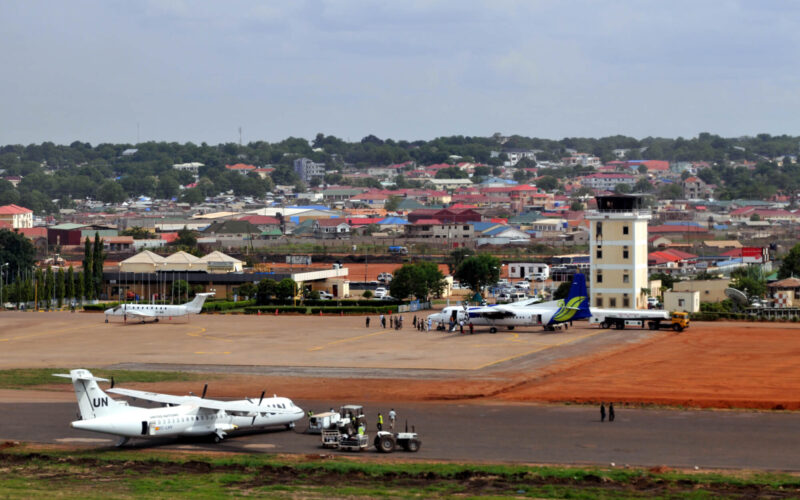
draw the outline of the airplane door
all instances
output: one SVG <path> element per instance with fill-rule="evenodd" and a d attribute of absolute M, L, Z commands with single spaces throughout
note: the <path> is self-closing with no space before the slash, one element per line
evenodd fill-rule
<path fill-rule="evenodd" d="M 147 435 L 149 428 L 148 422 L 146 421 L 142 421 L 141 424 L 142 424 L 141 435 Z"/>

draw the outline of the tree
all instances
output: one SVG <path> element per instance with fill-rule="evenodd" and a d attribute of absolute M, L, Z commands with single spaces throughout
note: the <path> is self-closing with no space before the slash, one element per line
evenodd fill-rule
<path fill-rule="evenodd" d="M 277 283 L 271 279 L 267 278 L 260 281 L 257 286 L 256 296 L 257 304 L 260 305 L 265 305 L 269 303 L 271 298 L 275 295 L 275 291 Z"/>
<path fill-rule="evenodd" d="M 373 292 L 370 290 L 365 290 L 362 295 L 364 299 L 371 299 L 373 296 Z"/>
<path fill-rule="evenodd" d="M 44 274 L 40 268 L 37 268 L 35 272 L 35 288 L 34 293 L 35 307 L 38 311 L 39 306 L 45 299 L 46 295 L 45 291 L 46 285 L 45 281 Z"/>
<path fill-rule="evenodd" d="M 75 287 L 75 277 L 73 267 L 74 266 L 70 265 L 67 272 L 66 276 L 65 291 L 65 296 L 70 299 L 70 302 L 76 298 Z"/>
<path fill-rule="evenodd" d="M 394 272 L 393 278 L 390 284 L 390 295 L 399 299 L 404 299 L 412 295 L 419 300 L 425 300 L 431 295 L 440 295 L 445 286 L 444 277 L 436 264 L 432 262 L 418 262 L 405 264 Z"/>
<path fill-rule="evenodd" d="M 100 297 L 102 291 L 104 262 L 106 256 L 103 251 L 102 241 L 101 240 L 98 233 L 96 232 L 95 236 L 92 259 L 93 271 L 94 296 L 98 298 Z"/>
<path fill-rule="evenodd" d="M 569 295 L 571 287 L 571 282 L 562 282 L 558 287 L 553 294 L 553 300 L 566 299 Z"/>
<path fill-rule="evenodd" d="M 641 175 L 646 175 L 648 171 L 648 169 L 646 165 L 644 164 L 640 164 L 637 169 L 638 173 Z"/>
<path fill-rule="evenodd" d="M 62 308 L 66 292 L 65 274 L 63 268 L 59 268 L 56 277 L 56 288 L 55 292 L 57 301 L 58 308 Z"/>
<path fill-rule="evenodd" d="M 125 236 L 131 236 L 135 240 L 150 239 L 154 238 L 154 233 L 142 227 L 138 226 L 134 226 L 121 232 L 120 235 Z"/>
<path fill-rule="evenodd" d="M 778 271 L 778 279 L 784 279 L 790 277 L 800 277 L 800 243 L 797 243 L 782 259 L 781 265 Z"/>
<path fill-rule="evenodd" d="M 238 291 L 240 296 L 250 298 L 255 297 L 257 291 L 257 287 L 252 283 L 247 282 L 240 286 Z"/>
<path fill-rule="evenodd" d="M 50 309 L 55 293 L 55 276 L 52 267 L 48 266 L 47 270 L 46 270 L 44 282 L 45 282 L 44 291 L 45 304 L 47 309 Z"/>
<path fill-rule="evenodd" d="M 763 297 L 766 292 L 766 280 L 762 268 L 756 265 L 735 269 L 731 274 L 731 287 L 739 290 L 751 297 Z"/>
<path fill-rule="evenodd" d="M 558 188 L 559 184 L 558 180 L 555 177 L 548 175 L 542 177 L 536 181 L 536 186 L 541 189 L 545 191 L 553 191 Z"/>
<path fill-rule="evenodd" d="M 633 191 L 639 193 L 647 193 L 652 192 L 654 188 L 650 181 L 646 178 L 641 178 L 633 185 Z"/>
<path fill-rule="evenodd" d="M 581 211 L 585 208 L 582 202 L 578 200 L 573 200 L 570 205 L 570 210 L 573 211 Z"/>
<path fill-rule="evenodd" d="M 384 209 L 388 212 L 395 212 L 397 209 L 402 199 L 400 196 L 390 196 L 387 200 L 384 205 Z"/>
<path fill-rule="evenodd" d="M 463 284 L 465 284 L 473 291 L 480 294 L 485 286 L 495 283 L 499 280 L 500 270 L 500 260 L 490 254 L 484 253 L 469 257 L 463 260 L 456 270 L 454 278 Z"/>
<path fill-rule="evenodd" d="M 124 201 L 127 197 L 126 192 L 120 184 L 113 180 L 106 180 L 98 187 L 96 193 L 97 199 L 105 203 L 119 203 Z"/>
<path fill-rule="evenodd" d="M 79 303 L 83 303 L 84 293 L 84 282 L 85 284 L 83 273 L 77 272 L 75 276 L 75 293 L 74 297 Z"/>
<path fill-rule="evenodd" d="M 35 249 L 30 240 L 23 235 L 7 229 L 0 229 L 0 264 L 8 263 L 6 271 L 11 276 L 19 275 L 27 272 L 34 266 Z"/>
<path fill-rule="evenodd" d="M 447 263 L 450 272 L 452 275 L 464 259 L 470 256 L 474 255 L 475 252 L 471 249 L 466 247 L 455 248 L 450 254 Z"/>
<path fill-rule="evenodd" d="M 172 282 L 171 291 L 171 301 L 178 304 L 182 303 L 184 297 L 188 299 L 189 285 L 187 281 L 179 279 Z"/>
<path fill-rule="evenodd" d="M 671 275 L 664 273 L 655 273 L 649 276 L 649 281 L 653 281 L 660 280 L 663 286 L 667 289 L 672 289 L 673 285 L 676 280 Z"/>
<path fill-rule="evenodd" d="M 184 225 L 184 228 L 178 231 L 177 237 L 173 244 L 180 246 L 191 248 L 195 248 L 197 245 L 197 238 L 194 231 L 190 230 Z"/>
<path fill-rule="evenodd" d="M 92 247 L 89 237 L 87 236 L 84 243 L 84 258 L 82 262 L 83 270 L 83 283 L 84 297 L 88 300 L 92 300 L 95 298 L 94 293 L 94 282 L 93 275 L 94 269 Z"/>
<path fill-rule="evenodd" d="M 617 194 L 626 194 L 631 192 L 632 188 L 630 184 L 621 182 L 616 184 L 614 188 L 614 192 Z"/>
<path fill-rule="evenodd" d="M 275 287 L 275 294 L 276 298 L 281 299 L 289 299 L 294 297 L 296 293 L 296 282 L 290 278 L 283 278 Z"/>
<path fill-rule="evenodd" d="M 682 189 L 679 185 L 672 183 L 674 184 L 667 184 L 662 186 L 658 191 L 657 197 L 662 200 L 671 200 L 680 199 L 683 195 Z"/>

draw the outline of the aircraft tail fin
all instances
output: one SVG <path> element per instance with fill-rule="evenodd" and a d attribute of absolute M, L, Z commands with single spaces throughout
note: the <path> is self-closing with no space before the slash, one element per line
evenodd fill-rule
<path fill-rule="evenodd" d="M 582 273 L 576 273 L 573 279 L 571 287 L 567 298 L 564 302 L 564 307 L 555 315 L 554 322 L 563 322 L 572 320 L 583 319 L 591 317 L 591 312 L 589 306 L 589 299 L 585 277 Z"/>
<path fill-rule="evenodd" d="M 212 296 L 216 293 L 211 292 L 209 293 L 198 293 L 193 300 L 185 304 L 187 309 L 187 313 L 199 314 L 205 301 L 209 296 Z"/>
<path fill-rule="evenodd" d="M 95 377 L 88 370 L 82 369 L 71 370 L 69 374 L 53 374 L 53 376 L 68 378 L 72 380 L 78 402 L 81 420 L 88 420 L 109 415 L 116 413 L 125 406 L 111 398 L 103 391 L 102 391 L 97 383 L 99 381 L 108 382 L 109 380 L 103 378 Z"/>

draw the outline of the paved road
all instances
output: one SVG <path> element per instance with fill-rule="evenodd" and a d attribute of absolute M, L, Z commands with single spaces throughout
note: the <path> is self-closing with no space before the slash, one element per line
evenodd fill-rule
<path fill-rule="evenodd" d="M 663 465 L 678 467 L 766 469 L 800 471 L 797 451 L 800 447 L 800 414 L 790 413 L 617 409 L 617 421 L 600 423 L 598 408 L 585 406 L 562 406 L 417 403 L 396 405 L 400 424 L 407 418 L 422 436 L 422 451 L 414 455 L 399 452 L 393 456 L 423 459 L 480 462 L 550 463 L 648 466 Z M 3 422 L 0 428 L 0 439 L 70 444 L 103 448 L 112 444 L 113 438 L 71 429 L 67 423 L 75 417 L 75 403 L 0 404 Z M 273 431 L 235 436 L 218 445 L 202 440 L 169 440 L 156 443 L 138 440 L 136 447 L 156 446 L 238 452 L 318 453 L 341 453 L 319 448 L 319 437 L 294 432 Z M 321 411 L 341 402 L 295 401 L 303 408 Z M 390 405 L 366 408 L 372 432 L 378 411 L 388 412 Z M 371 459 L 386 459 L 371 449 L 368 455 Z"/>

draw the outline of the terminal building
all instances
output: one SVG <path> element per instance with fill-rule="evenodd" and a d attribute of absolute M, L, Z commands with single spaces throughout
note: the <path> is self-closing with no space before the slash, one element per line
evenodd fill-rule
<path fill-rule="evenodd" d="M 597 209 L 586 212 L 586 219 L 590 221 L 590 307 L 605 308 L 647 308 L 648 266 L 648 222 L 652 217 L 652 213 L 644 204 L 644 198 L 638 195 L 610 195 L 596 197 Z"/>

